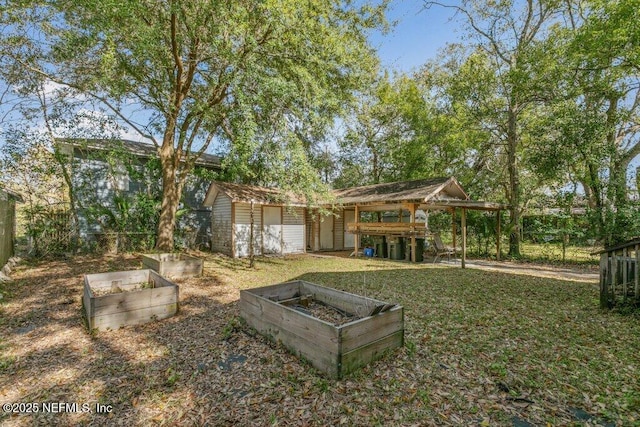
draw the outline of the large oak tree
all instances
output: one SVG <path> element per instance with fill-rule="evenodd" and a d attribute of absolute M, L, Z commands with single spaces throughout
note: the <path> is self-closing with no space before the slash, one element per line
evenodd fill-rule
<path fill-rule="evenodd" d="M 294 156 L 281 156 L 281 150 L 275 150 L 274 161 L 303 167 L 308 163 L 305 156 L 308 142 L 304 140 L 306 127 L 328 126 L 356 91 L 370 79 L 375 60 L 366 40 L 366 30 L 383 26 L 383 5 L 375 7 L 363 2 L 315 0 L 248 0 L 226 1 L 204 0 L 133 0 L 35 1 L 8 2 L 2 13 L 1 60 L 0 68 L 6 82 L 24 88 L 25 78 L 51 81 L 69 88 L 78 96 L 102 103 L 125 124 L 155 145 L 162 165 L 163 198 L 158 231 L 157 249 L 172 250 L 177 210 L 185 180 L 195 161 L 215 141 L 228 141 L 232 157 L 242 164 L 256 152 L 263 153 L 258 145 L 263 141 L 276 142 L 285 152 L 291 148 Z M 313 180 L 307 172 L 302 187 Z"/>

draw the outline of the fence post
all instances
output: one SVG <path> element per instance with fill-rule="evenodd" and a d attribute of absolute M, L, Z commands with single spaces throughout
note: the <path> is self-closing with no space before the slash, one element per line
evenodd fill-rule
<path fill-rule="evenodd" d="M 627 297 L 628 285 L 627 286 L 628 278 L 628 249 L 626 247 L 623 249 L 621 265 L 623 269 L 622 274 L 623 301 L 626 301 Z"/>
<path fill-rule="evenodd" d="M 609 308 L 608 287 L 607 281 L 608 275 L 608 262 L 609 256 L 608 252 L 602 252 L 600 260 L 600 306 L 603 310 Z"/>
<path fill-rule="evenodd" d="M 640 249 L 640 245 L 636 244 L 635 247 L 635 257 L 636 255 L 635 264 L 635 297 L 637 301 L 635 302 L 640 302 Z"/>

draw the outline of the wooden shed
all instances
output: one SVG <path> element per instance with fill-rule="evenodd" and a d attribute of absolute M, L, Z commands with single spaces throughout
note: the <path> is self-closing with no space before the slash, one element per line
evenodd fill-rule
<path fill-rule="evenodd" d="M 305 201 L 277 189 L 213 181 L 208 191 L 204 204 L 212 207 L 212 250 L 236 257 L 248 256 L 252 233 L 255 254 L 284 254 L 311 251 L 330 251 L 351 250 L 358 254 L 360 235 L 384 237 L 387 242 L 398 239 L 408 243 L 407 260 L 420 261 L 418 241 L 426 239 L 429 234 L 428 223 L 418 220 L 418 211 L 444 210 L 452 214 L 455 237 L 455 215 L 461 210 L 462 236 L 462 263 L 464 267 L 466 248 L 466 230 L 465 221 L 467 209 L 496 211 L 498 216 L 506 206 L 502 204 L 471 200 L 454 176 L 353 187 L 333 191 L 334 201 L 320 206 L 307 206 Z M 362 222 L 362 212 L 379 212 L 379 222 Z M 386 213 L 392 213 L 398 219 L 394 222 L 390 222 Z M 500 253 L 499 240 L 496 252 Z"/>
<path fill-rule="evenodd" d="M 294 196 L 289 196 L 278 189 L 214 181 L 209 188 L 203 205 L 211 207 L 212 250 L 234 257 L 249 257 L 249 242 L 253 241 L 254 255 L 303 253 L 306 249 L 306 204 Z"/>

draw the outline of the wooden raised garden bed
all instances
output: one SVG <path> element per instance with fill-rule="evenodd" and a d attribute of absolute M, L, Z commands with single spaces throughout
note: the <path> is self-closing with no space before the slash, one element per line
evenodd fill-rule
<path fill-rule="evenodd" d="M 161 276 L 177 278 L 188 277 L 193 277 L 202 275 L 203 267 L 203 263 L 202 259 L 183 254 L 175 253 L 161 253 L 159 254 L 144 254 L 142 260 L 144 267 L 158 272 Z"/>
<path fill-rule="evenodd" d="M 140 324 L 170 317 L 177 313 L 179 304 L 179 289 L 177 285 L 161 276 L 154 271 L 148 269 L 142 270 L 124 271 L 84 275 L 84 287 L 83 304 L 88 324 L 89 330 L 98 329 L 98 330 L 117 329 L 124 326 Z"/>
<path fill-rule="evenodd" d="M 374 360 L 379 358 L 388 350 L 403 346 L 404 336 L 404 318 L 403 307 L 329 288 L 303 281 L 295 281 L 286 283 L 240 291 L 240 313 L 247 323 L 262 334 L 277 342 L 281 342 L 296 355 L 305 359 L 319 370 L 335 378 L 341 378 Z"/>

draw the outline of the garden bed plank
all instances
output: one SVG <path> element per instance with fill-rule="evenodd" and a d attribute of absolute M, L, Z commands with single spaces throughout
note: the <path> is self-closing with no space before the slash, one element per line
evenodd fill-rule
<path fill-rule="evenodd" d="M 175 278 L 198 277 L 202 275 L 203 269 L 203 263 L 202 259 L 180 253 L 160 253 L 158 254 L 143 254 L 142 259 L 143 264 L 146 268 L 151 269 L 157 272 L 162 276 Z"/>
<path fill-rule="evenodd" d="M 402 307 L 397 305 L 387 311 L 371 316 L 367 315 L 372 308 L 386 303 L 302 281 L 295 281 L 261 288 L 242 290 L 239 304 L 241 316 L 260 333 L 277 342 L 281 342 L 294 354 L 305 358 L 317 369 L 334 378 L 339 378 L 380 357 L 387 350 L 402 346 L 404 334 L 404 312 Z M 356 314 L 360 313 L 359 318 L 339 326 L 279 303 L 308 294 L 312 294 L 314 300 L 334 307 L 343 312 Z"/>
<path fill-rule="evenodd" d="M 115 312 L 102 315 L 97 315 L 93 317 L 93 325 L 92 329 L 105 330 L 115 330 L 125 326 L 132 326 L 147 323 L 158 320 L 166 319 L 175 315 L 178 308 L 175 302 L 163 305 L 143 308 L 121 312 Z"/>
<path fill-rule="evenodd" d="M 376 341 L 394 333 L 403 328 L 404 321 L 403 310 L 399 305 L 390 310 L 371 317 L 367 317 L 341 326 L 342 336 L 342 349 L 343 353 L 347 353 L 371 342 Z"/>
<path fill-rule="evenodd" d="M 367 344 L 348 352 L 342 354 L 342 365 L 341 369 L 346 373 L 352 372 L 366 365 L 372 361 L 381 358 L 385 353 L 391 349 L 400 347 L 404 345 L 404 336 L 403 331 L 399 331 Z"/>
<path fill-rule="evenodd" d="M 118 329 L 123 326 L 135 325 L 169 317 L 177 313 L 179 306 L 179 289 L 177 285 L 152 270 L 146 269 L 85 275 L 84 282 L 83 303 L 89 329 L 94 330 Z M 93 290 L 113 289 L 117 285 L 118 292 L 111 293 L 104 295 L 96 295 Z M 126 291 L 141 285 L 140 284 L 152 283 L 154 287 L 137 289 Z"/>
<path fill-rule="evenodd" d="M 331 347 L 327 347 L 322 344 L 322 340 L 312 340 L 307 337 L 296 334 L 269 322 L 251 312 L 245 311 L 243 317 L 249 325 L 256 325 L 255 329 L 274 343 L 280 343 L 286 347 L 293 355 L 306 360 L 319 370 L 326 373 L 332 377 L 337 377 L 339 374 L 338 368 L 335 363 L 338 354 L 330 350 Z"/>

